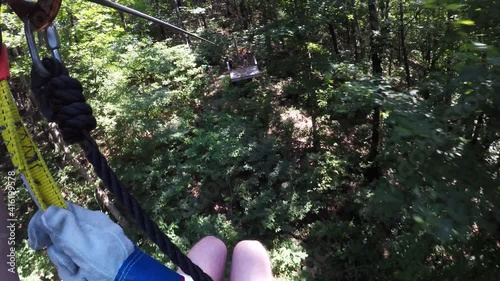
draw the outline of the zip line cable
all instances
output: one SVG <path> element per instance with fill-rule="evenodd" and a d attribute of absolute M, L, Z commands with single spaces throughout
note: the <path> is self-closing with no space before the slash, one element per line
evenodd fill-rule
<path fill-rule="evenodd" d="M 217 46 L 217 44 L 211 41 L 201 37 L 197 35 L 187 31 L 181 28 L 166 22 L 159 19 L 138 11 L 122 5 L 111 1 L 105 0 L 86 0 L 88 1 L 105 6 L 124 12 L 159 24 L 171 29 L 178 31 L 185 34 L 198 39 Z"/>

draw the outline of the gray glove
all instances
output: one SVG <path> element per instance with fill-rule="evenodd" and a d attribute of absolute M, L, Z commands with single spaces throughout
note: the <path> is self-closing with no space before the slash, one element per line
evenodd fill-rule
<path fill-rule="evenodd" d="M 134 252 L 134 244 L 124 235 L 123 230 L 103 213 L 98 211 L 91 211 L 76 205 L 68 203 L 68 210 L 51 206 L 44 212 L 38 211 L 29 223 L 28 231 L 30 247 L 36 250 L 48 247 L 48 255 L 50 259 L 57 267 L 59 275 L 64 281 L 113 281 L 121 266 L 128 256 Z"/>

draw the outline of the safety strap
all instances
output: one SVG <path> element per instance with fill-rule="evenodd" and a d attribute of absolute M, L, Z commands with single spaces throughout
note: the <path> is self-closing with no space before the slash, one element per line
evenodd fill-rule
<path fill-rule="evenodd" d="M 0 131 L 18 175 L 20 175 L 34 200 L 43 211 L 49 206 L 56 206 L 62 208 L 66 208 L 65 202 L 40 153 L 27 129 L 23 124 L 10 90 L 8 82 L 9 74 L 8 59 L 5 46 L 1 46 L 0 61 Z"/>

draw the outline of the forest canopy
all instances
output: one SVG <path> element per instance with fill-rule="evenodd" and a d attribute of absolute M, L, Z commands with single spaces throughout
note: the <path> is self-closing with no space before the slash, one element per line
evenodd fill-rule
<path fill-rule="evenodd" d="M 64 0 L 57 18 L 62 57 L 71 75 L 83 84 L 85 95 L 99 124 L 92 134 L 124 184 L 171 239 L 185 252 L 197 241 L 208 234 L 220 237 L 231 247 L 244 238 L 262 241 L 269 251 L 276 280 L 476 280 L 495 281 L 500 275 L 500 22 L 500 0 L 199 0 L 147 1 L 123 0 L 119 3 L 159 18 L 215 42 L 215 46 L 164 27 L 84 0 Z M 148 253 L 172 267 L 172 263 L 135 227 L 133 221 L 100 183 L 78 146 L 69 146 L 61 140 L 58 127 L 45 121 L 29 95 L 31 63 L 21 22 L 8 6 L 2 4 L 1 22 L 2 40 L 7 47 L 11 65 L 10 86 L 22 115 L 67 201 L 106 213 L 124 228 L 129 238 Z M 30 250 L 27 244 L 27 224 L 37 209 L 19 179 L 16 192 L 18 220 L 16 238 L 19 271 L 24 280 L 60 280 L 44 252 Z M 243 66 L 238 47 L 246 48 L 257 59 L 262 75 L 245 83 L 232 84 L 225 63 L 231 58 L 237 68 Z M 13 168 L 4 145 L 0 147 L 2 181 Z"/>

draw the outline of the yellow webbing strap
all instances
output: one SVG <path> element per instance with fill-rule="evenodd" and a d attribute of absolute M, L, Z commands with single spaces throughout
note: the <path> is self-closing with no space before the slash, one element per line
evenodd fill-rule
<path fill-rule="evenodd" d="M 26 186 L 27 186 L 39 207 L 43 210 L 50 206 L 56 206 L 62 208 L 66 208 L 65 202 L 38 149 L 32 139 L 29 133 L 23 124 L 10 90 L 7 80 L 0 80 L 0 129 L 2 137 L 12 158 L 12 161 L 16 169 L 16 173 L 22 176 Z"/>

